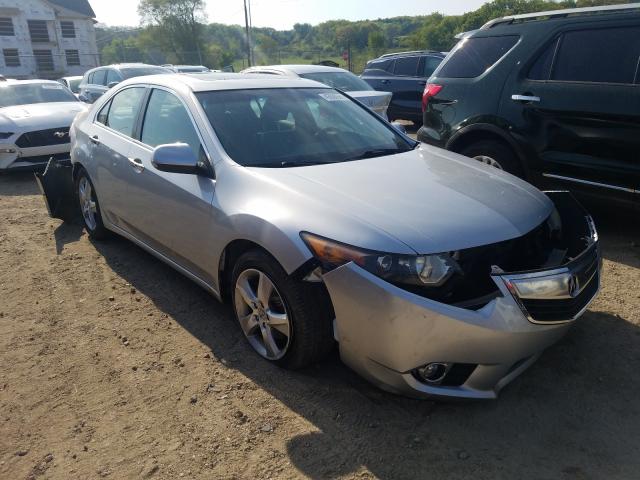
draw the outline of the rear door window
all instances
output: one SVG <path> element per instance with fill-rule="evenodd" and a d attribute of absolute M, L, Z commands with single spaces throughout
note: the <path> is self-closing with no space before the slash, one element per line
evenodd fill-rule
<path fill-rule="evenodd" d="M 110 103 L 110 107 L 106 116 L 106 121 L 105 125 L 129 137 L 133 137 L 133 134 L 141 102 L 145 92 L 145 87 L 133 87 L 121 91 L 114 96 Z M 98 121 L 103 123 L 105 116 L 101 110 Z"/>
<path fill-rule="evenodd" d="M 565 33 L 561 41 L 551 73 L 551 79 L 561 81 L 607 83 L 630 84 L 634 82 L 640 56 L 640 26 L 627 27 L 607 28 L 573 31 Z"/>
<path fill-rule="evenodd" d="M 394 74 L 397 76 L 416 76 L 418 67 L 419 57 L 415 56 L 411 57 L 402 57 L 395 60 Z"/>
<path fill-rule="evenodd" d="M 468 38 L 461 40 L 456 46 L 450 56 L 437 72 L 437 77 L 450 78 L 473 78 L 478 77 L 494 65 L 517 43 L 519 36 L 515 35 L 511 36 L 483 37 Z"/>

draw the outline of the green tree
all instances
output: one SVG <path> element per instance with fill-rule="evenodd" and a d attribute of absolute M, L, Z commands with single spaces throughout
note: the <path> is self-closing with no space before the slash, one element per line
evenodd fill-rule
<path fill-rule="evenodd" d="M 154 27 L 152 31 L 159 45 L 170 48 L 174 53 L 180 63 L 202 63 L 202 23 L 206 18 L 204 12 L 205 4 L 204 0 L 141 0 L 138 6 L 138 12 L 144 25 Z"/>
<path fill-rule="evenodd" d="M 368 47 L 370 54 L 376 57 L 383 53 L 385 49 L 386 37 L 382 30 L 374 30 L 369 32 L 368 39 Z"/>

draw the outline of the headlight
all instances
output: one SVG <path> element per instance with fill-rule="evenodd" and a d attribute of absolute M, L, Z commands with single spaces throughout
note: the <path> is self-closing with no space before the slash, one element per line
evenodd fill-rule
<path fill-rule="evenodd" d="M 456 272 L 461 271 L 453 256 L 447 253 L 427 255 L 408 255 L 384 253 L 361 249 L 337 242 L 305 232 L 300 235 L 317 260 L 321 262 L 322 266 L 326 272 L 349 262 L 353 262 L 375 275 L 391 283 L 404 284 L 431 287 L 437 287 L 443 284 Z"/>
<path fill-rule="evenodd" d="M 7 139 L 11 137 L 14 133 L 12 132 L 0 132 L 0 139 Z"/>

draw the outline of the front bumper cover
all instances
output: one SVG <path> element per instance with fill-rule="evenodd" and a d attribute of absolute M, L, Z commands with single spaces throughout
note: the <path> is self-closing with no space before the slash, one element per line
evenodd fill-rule
<path fill-rule="evenodd" d="M 383 280 L 351 262 L 325 274 L 323 279 L 331 298 L 336 316 L 336 333 L 343 362 L 375 384 L 388 391 L 418 398 L 449 398 L 494 399 L 501 389 L 533 363 L 545 349 L 559 340 L 595 297 L 599 289 L 601 264 L 596 235 L 594 230 L 594 236 L 584 254 L 596 254 L 594 275 L 580 278 L 593 287 L 583 305 L 568 318 L 548 321 L 536 321 L 526 309 L 526 301 L 566 301 L 565 297 L 577 293 L 570 280 L 578 265 L 582 265 L 583 255 L 558 268 L 531 272 L 507 273 L 496 270 L 491 275 L 501 294 L 478 310 L 471 310 L 441 303 L 406 291 Z M 412 373 L 418 368 L 431 362 L 475 365 L 469 376 L 459 385 L 449 386 L 425 383 Z M 589 216 L 583 216 L 582 226 L 591 225 Z M 528 298 L 522 299 L 518 296 L 528 287 Z M 521 287 L 512 292 L 508 285 Z M 575 216 L 582 210 L 571 210 Z"/>

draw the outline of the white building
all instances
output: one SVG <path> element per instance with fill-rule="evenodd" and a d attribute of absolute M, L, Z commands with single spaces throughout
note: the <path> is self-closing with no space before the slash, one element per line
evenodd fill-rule
<path fill-rule="evenodd" d="M 95 14 L 87 0 L 0 0 L 0 73 L 8 78 L 58 78 L 63 76 L 80 75 L 89 69 L 99 65 L 99 58 L 94 27 Z"/>

